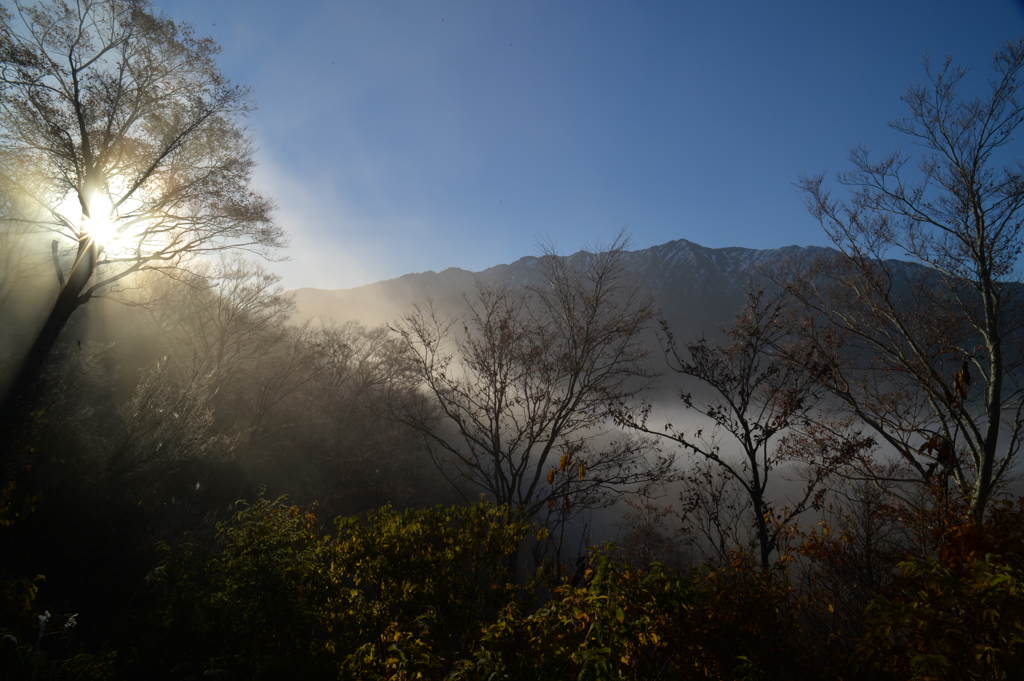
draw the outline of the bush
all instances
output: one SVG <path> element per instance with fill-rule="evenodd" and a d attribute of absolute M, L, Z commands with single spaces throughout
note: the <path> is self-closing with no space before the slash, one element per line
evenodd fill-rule
<path fill-rule="evenodd" d="M 762 574 L 748 558 L 738 557 L 725 571 L 702 569 L 683 577 L 658 562 L 643 570 L 617 558 L 610 545 L 594 553 L 582 587 L 565 584 L 556 590 L 558 597 L 526 617 L 513 602 L 489 628 L 472 660 L 467 660 L 452 678 L 471 679 L 711 679 L 799 678 L 803 670 L 799 630 L 789 609 L 789 589 L 774 576 Z"/>
<path fill-rule="evenodd" d="M 206 553 L 194 543 L 168 550 L 168 557 L 153 575 L 162 586 L 158 645 L 154 643 L 154 671 L 185 663 L 205 669 L 224 669 L 243 678 L 414 678 L 421 674 L 440 675 L 474 646 L 485 624 L 516 595 L 509 576 L 501 567 L 506 556 L 513 555 L 530 527 L 511 511 L 483 503 L 470 506 L 398 512 L 386 507 L 368 515 L 366 519 L 346 518 L 336 520 L 337 537 L 318 537 L 317 517 L 284 502 L 260 500 L 240 511 L 233 522 L 219 527 L 220 550 Z"/>
<path fill-rule="evenodd" d="M 924 681 L 983 679 L 1024 679 L 1024 574 L 1018 557 L 1003 557 L 990 554 L 983 559 L 976 559 L 955 569 L 943 566 L 935 559 L 925 558 L 910 560 L 899 565 L 904 587 L 895 597 L 876 596 L 868 610 L 867 631 L 857 650 L 861 667 L 884 673 L 887 678 L 910 679 Z"/>

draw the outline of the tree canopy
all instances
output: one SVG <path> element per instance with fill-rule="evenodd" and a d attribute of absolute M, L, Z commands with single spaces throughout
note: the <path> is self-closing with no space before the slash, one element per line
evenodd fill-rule
<path fill-rule="evenodd" d="M 171 272 L 187 266 L 195 256 L 228 248 L 245 249 L 265 255 L 284 244 L 283 233 L 272 221 L 273 201 L 250 186 L 254 147 L 240 121 L 253 106 L 248 88 L 234 85 L 218 70 L 214 59 L 220 48 L 211 39 L 196 37 L 192 27 L 155 14 L 146 0 L 79 0 L 75 2 L 16 3 L 0 14 L 0 183 L 5 187 L 0 224 L 5 242 L 20 238 L 50 239 L 56 295 L 15 380 L 15 393 L 33 380 L 55 340 L 75 310 L 136 272 L 151 268 Z"/>

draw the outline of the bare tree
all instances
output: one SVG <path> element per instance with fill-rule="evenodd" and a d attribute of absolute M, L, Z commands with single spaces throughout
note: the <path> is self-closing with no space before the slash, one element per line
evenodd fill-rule
<path fill-rule="evenodd" d="M 108 474 L 118 479 L 145 473 L 163 473 L 168 465 L 187 460 L 226 456 L 232 444 L 228 439 L 210 432 L 214 417 L 210 396 L 211 374 L 194 365 L 174 366 L 173 362 L 165 359 L 145 369 L 132 397 L 121 409 L 122 427 L 114 442 L 108 462 Z"/>
<path fill-rule="evenodd" d="M 512 505 L 533 518 L 545 510 L 555 513 L 608 503 L 612 492 L 633 485 L 644 487 L 666 478 L 672 461 L 654 456 L 636 441 L 609 435 L 608 405 L 636 394 L 649 375 L 641 334 L 655 313 L 653 305 L 624 275 L 625 237 L 620 237 L 604 252 L 588 256 L 588 262 L 579 266 L 549 252 L 539 262 L 542 283 L 525 289 L 479 282 L 464 317 L 444 317 L 431 306 L 414 308 L 395 327 L 414 362 L 418 378 L 442 411 L 441 422 L 411 413 L 397 413 L 397 417 L 423 434 L 435 462 L 453 482 L 484 490 L 499 503 Z"/>
<path fill-rule="evenodd" d="M 330 443 L 328 447 L 337 458 L 343 453 L 350 455 L 359 448 L 368 445 L 367 441 L 393 434 L 396 429 L 392 426 L 370 438 L 370 430 L 381 427 L 383 422 L 371 425 L 370 421 L 382 421 L 376 417 L 385 410 L 376 403 L 384 399 L 387 392 L 400 390 L 412 378 L 413 368 L 396 337 L 385 327 L 367 328 L 351 322 L 339 327 L 324 325 L 313 334 L 314 387 L 316 399 L 312 407 L 320 416 L 324 438 Z M 335 463 L 340 467 L 346 463 L 339 458 Z"/>
<path fill-rule="evenodd" d="M 308 398 L 303 404 L 308 432 L 304 436 L 304 453 L 313 459 L 317 481 L 315 488 L 321 501 L 333 510 L 354 513 L 386 503 L 401 505 L 417 499 L 439 499 L 424 479 L 424 471 L 435 474 L 424 455 L 422 440 L 417 432 L 389 418 L 389 406 L 406 414 L 416 413 L 427 424 L 436 412 L 426 404 L 428 398 L 415 388 L 415 372 L 400 339 L 383 326 L 370 328 L 351 322 L 341 326 L 325 325 L 311 332 L 312 379 L 306 391 Z"/>
<path fill-rule="evenodd" d="M 787 528 L 805 511 L 820 504 L 825 491 L 824 484 L 839 462 L 872 443 L 855 433 L 845 433 L 841 423 L 828 428 L 812 422 L 823 415 L 815 412 L 818 402 L 813 375 L 806 365 L 814 363 L 813 355 L 796 364 L 775 351 L 786 342 L 782 297 L 765 301 L 763 292 L 752 294 L 721 342 L 712 341 L 705 337 L 680 345 L 664 323 L 665 353 L 670 369 L 689 380 L 678 393 L 685 410 L 703 417 L 705 425 L 689 429 L 650 423 L 652 404 L 646 403 L 636 410 L 624 405 L 618 418 L 628 427 L 675 442 L 698 460 L 683 480 L 687 483 L 682 497 L 684 525 L 704 539 L 719 557 L 748 542 L 738 521 L 754 532 L 749 544 L 757 548 L 762 568 L 769 569 L 771 558 Z M 806 475 L 801 492 L 780 506 L 767 496 L 769 483 L 779 480 L 779 468 L 805 463 Z"/>
<path fill-rule="evenodd" d="M 850 151 L 853 169 L 837 179 L 851 190 L 847 201 L 833 199 L 821 176 L 800 178 L 808 206 L 842 254 L 799 271 L 794 270 L 777 277 L 806 310 L 805 323 L 793 328 L 834 361 L 821 379 L 855 416 L 871 427 L 897 455 L 903 467 L 895 474 L 872 459 L 863 459 L 861 471 L 870 477 L 927 483 L 946 490 L 948 480 L 970 516 L 978 520 L 1020 451 L 1022 428 L 1022 290 L 1017 267 L 1024 221 L 1024 164 L 1007 153 L 1024 116 L 1019 90 L 1024 64 L 1024 40 L 1007 43 L 993 55 L 994 74 L 987 96 L 962 100 L 957 89 L 967 72 L 947 59 L 936 72 L 925 62 L 927 81 L 910 88 L 904 97 L 910 116 L 889 124 L 921 148 L 920 158 L 898 151 L 873 161 L 863 146 Z M 908 259 L 918 266 L 885 259 L 895 255 Z"/>
<path fill-rule="evenodd" d="M 263 253 L 282 244 L 282 232 L 271 222 L 272 201 L 249 188 L 253 148 L 238 120 L 252 108 L 247 88 L 231 85 L 213 63 L 218 47 L 210 39 L 196 38 L 191 27 L 153 14 L 146 0 L 83 0 L 33 3 L 18 1 L 0 14 L 0 144 L 9 163 L 0 168 L 0 184 L 18 191 L 25 218 L 53 238 L 56 296 L 25 357 L 10 394 L 18 396 L 33 382 L 58 335 L 76 309 L 134 273 L 147 269 L 171 270 L 186 266 L 192 256 L 228 248 L 247 249 Z"/>
<path fill-rule="evenodd" d="M 654 562 L 665 564 L 679 571 L 692 568 L 695 563 L 690 547 L 678 541 L 676 529 L 669 522 L 677 513 L 672 503 L 659 503 L 655 500 L 642 498 L 627 498 L 624 503 L 633 510 L 624 512 L 619 528 L 620 534 L 614 542 L 624 556 L 637 566 L 647 568 Z"/>
<path fill-rule="evenodd" d="M 217 264 L 208 263 L 173 278 L 153 273 L 141 278 L 133 302 L 149 310 L 156 327 L 162 350 L 179 361 L 202 367 L 210 376 L 211 399 L 216 409 L 218 428 L 239 438 L 239 448 L 252 447 L 274 438 L 296 425 L 285 404 L 315 377 L 316 338 L 310 324 L 294 325 L 289 323 L 294 306 L 291 296 L 284 292 L 278 276 L 267 271 L 263 265 L 237 253 L 223 254 Z"/>
<path fill-rule="evenodd" d="M 280 284 L 281 277 L 266 270 L 264 266 L 237 253 L 220 257 L 218 264 L 203 263 L 174 279 L 153 275 L 142 287 L 138 302 L 150 309 L 160 331 L 175 354 L 191 356 L 191 361 L 202 363 L 214 376 L 216 389 L 272 350 L 275 345 L 290 341 L 288 323 L 295 303 Z"/>
<path fill-rule="evenodd" d="M 679 497 L 680 507 L 676 509 L 679 521 L 678 534 L 681 543 L 703 562 L 719 566 L 728 565 L 738 550 L 747 550 L 753 555 L 759 553 L 759 538 L 753 518 L 751 496 L 745 486 L 735 477 L 711 460 L 693 457 L 682 476 Z"/>

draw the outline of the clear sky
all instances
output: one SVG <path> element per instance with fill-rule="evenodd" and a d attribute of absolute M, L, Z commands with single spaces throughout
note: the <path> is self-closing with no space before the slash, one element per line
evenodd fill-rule
<path fill-rule="evenodd" d="M 972 82 L 984 85 L 993 52 L 1001 43 L 1024 35 L 1024 0 L 705 0 L 645 1 L 561 0 L 156 0 L 159 9 L 222 44 L 221 68 L 234 82 L 251 85 L 260 108 L 248 121 L 258 147 L 257 185 L 278 199 L 278 221 L 291 233 L 290 261 L 274 265 L 288 287 L 348 288 L 419 271 L 459 267 L 475 271 L 536 253 L 538 239 L 548 235 L 564 253 L 613 236 L 627 224 L 638 249 L 682 238 L 710 247 L 739 246 L 759 248 L 828 243 L 792 185 L 800 173 L 845 170 L 848 148 L 861 142 L 880 153 L 905 144 L 885 123 L 904 114 L 901 93 L 923 77 L 922 58 L 927 51 L 937 63 L 948 54 L 972 69 Z"/>

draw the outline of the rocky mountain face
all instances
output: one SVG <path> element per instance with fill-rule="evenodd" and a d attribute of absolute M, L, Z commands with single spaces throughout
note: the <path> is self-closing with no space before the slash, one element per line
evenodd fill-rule
<path fill-rule="evenodd" d="M 793 246 L 769 250 L 758 250 L 735 247 L 710 249 L 682 239 L 627 254 L 627 275 L 636 279 L 653 295 L 665 318 L 673 324 L 698 329 L 713 328 L 728 321 L 744 301 L 746 286 L 755 285 L 762 269 L 789 259 L 806 259 L 828 251 L 822 248 Z M 330 290 L 304 288 L 293 291 L 296 302 L 296 318 L 301 320 L 316 317 L 337 322 L 356 321 L 369 325 L 383 324 L 398 317 L 414 305 L 430 299 L 441 311 L 454 312 L 461 306 L 464 292 L 471 292 L 478 277 L 486 281 L 528 284 L 539 281 L 536 257 L 524 257 L 510 264 L 499 265 L 477 273 L 455 268 L 437 272 L 416 273 L 352 289 Z M 593 254 L 582 251 L 566 257 L 583 265 Z"/>

